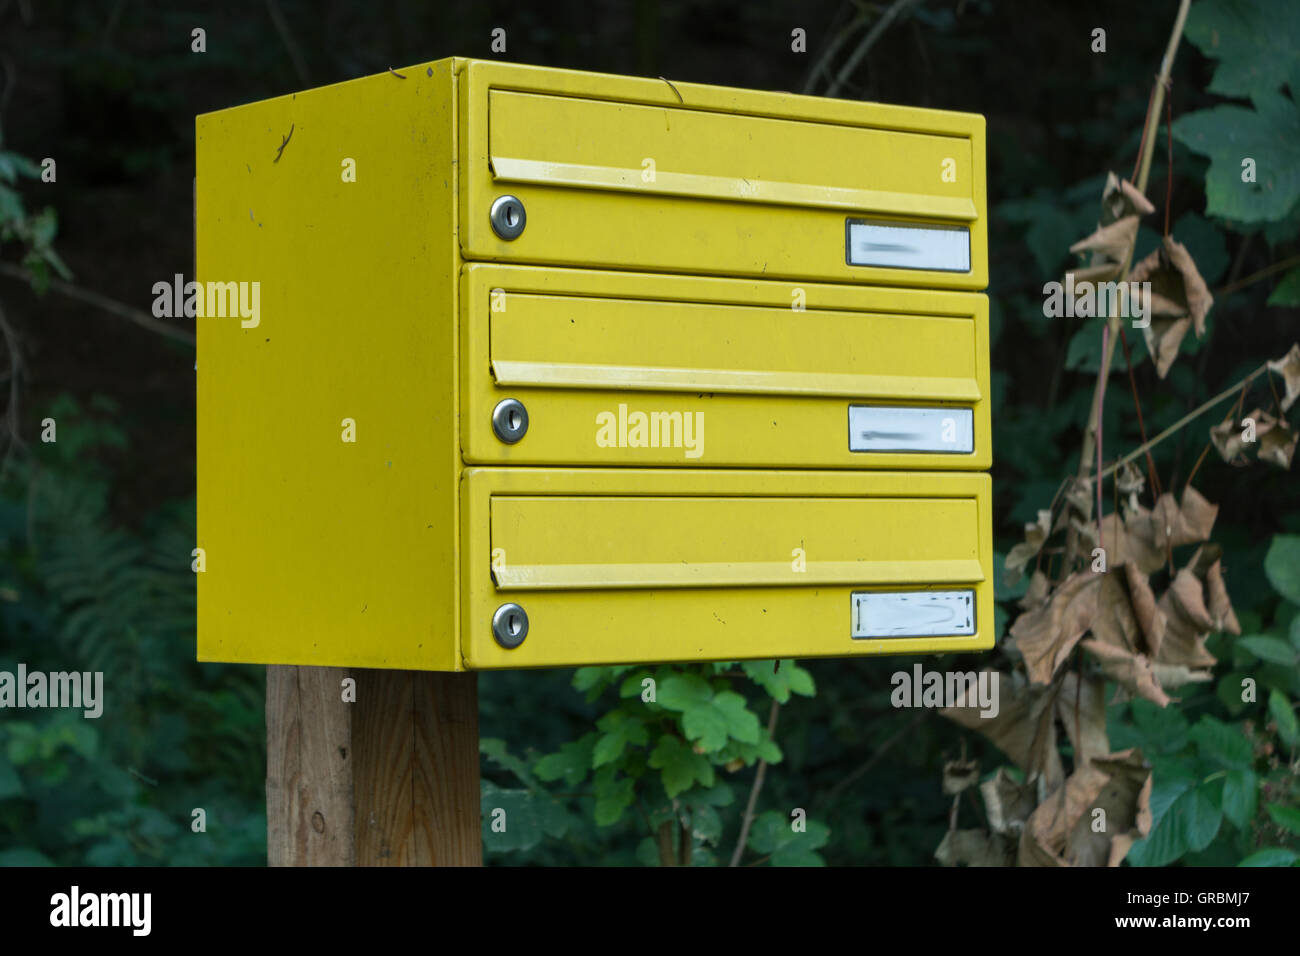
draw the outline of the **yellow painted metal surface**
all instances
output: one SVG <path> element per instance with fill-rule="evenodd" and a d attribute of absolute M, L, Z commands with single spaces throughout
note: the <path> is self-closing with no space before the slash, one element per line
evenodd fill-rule
<path fill-rule="evenodd" d="M 462 272 L 463 448 L 466 462 L 526 464 L 955 469 L 986 469 L 991 461 L 987 319 L 987 299 L 982 294 L 684 277 L 473 264 Z M 851 452 L 848 440 L 848 406 L 863 403 L 968 408 L 975 414 L 973 453 Z M 673 417 L 672 441 L 647 434 L 645 444 L 599 442 L 601 415 L 626 418 L 639 413 Z M 491 431 L 491 410 L 505 397 L 523 401 L 531 420 L 527 434 L 516 444 L 502 444 Z M 699 427 L 694 448 L 676 439 L 686 418 Z"/>
<path fill-rule="evenodd" d="M 472 468 L 462 484 L 462 533 L 467 545 L 462 632 L 465 660 L 473 668 L 573 665 L 591 661 L 702 660 L 971 651 L 993 644 L 989 476 L 982 474 L 854 473 L 491 468 Z M 969 637 L 852 639 L 850 595 L 858 591 L 971 587 L 975 593 L 977 633 Z M 496 608 L 507 601 L 519 604 L 529 616 L 528 637 L 510 651 L 495 642 L 489 623 Z"/>
<path fill-rule="evenodd" d="M 461 242 L 466 258 L 647 271 L 766 277 L 979 290 L 987 285 L 983 116 L 635 78 L 472 61 L 461 72 Z M 971 247 L 970 270 L 961 273 L 850 265 L 846 262 L 845 221 L 857 217 L 969 227 Z M 521 237 L 507 242 L 494 235 L 485 211 L 498 194 L 516 195 L 526 207 L 528 223 Z"/>
<path fill-rule="evenodd" d="M 989 385 L 983 117 L 462 60 L 441 61 L 199 116 L 196 122 L 196 280 L 257 286 L 257 317 L 203 315 L 197 320 L 198 655 L 201 660 L 437 670 L 972 650 L 992 646 Z M 959 273 L 848 264 L 845 223 L 859 219 L 969 228 L 970 269 Z M 973 591 L 972 635 L 855 639 L 849 621 L 855 592 Z M 850 452 L 850 405 L 938 408 L 972 416 L 970 453 Z M 492 616 L 507 601 L 527 610 L 529 635 L 513 650 L 493 639 Z M 491 412 L 506 397 L 525 403 L 529 430 L 513 445 L 494 434 Z M 527 209 L 525 229 L 509 242 L 493 232 L 488 210 L 507 192 Z"/>
<path fill-rule="evenodd" d="M 239 318 L 197 318 L 197 547 L 204 548 L 206 569 L 198 575 L 198 657 L 203 660 L 451 670 L 462 667 L 455 643 L 457 423 L 455 198 L 453 74 L 446 60 L 409 81 L 379 76 L 200 116 L 197 120 L 197 260 L 199 281 L 260 282 L 260 322 L 245 328 Z M 356 182 L 342 180 L 343 160 L 355 160 Z M 343 442 L 344 418 L 355 422 L 355 442 Z"/>

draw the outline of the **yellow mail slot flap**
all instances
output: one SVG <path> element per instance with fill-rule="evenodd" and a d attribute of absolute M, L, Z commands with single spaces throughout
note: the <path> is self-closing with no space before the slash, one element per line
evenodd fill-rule
<path fill-rule="evenodd" d="M 969 498 L 864 498 L 529 496 L 496 496 L 491 504 L 493 548 L 505 557 L 492 571 L 499 590 L 803 586 L 838 584 L 909 584 L 982 580 L 976 502 Z"/>
<path fill-rule="evenodd" d="M 958 473 L 881 473 L 718 470 L 473 468 L 462 481 L 462 519 L 467 544 L 462 553 L 462 649 L 468 669 L 682 660 L 727 660 L 975 650 L 992 645 L 990 480 L 987 475 Z"/>
<path fill-rule="evenodd" d="M 981 290 L 987 283 L 983 118 L 977 115 L 638 79 L 472 62 L 461 73 L 460 240 L 464 258 L 662 272 L 785 278 Z"/>
<path fill-rule="evenodd" d="M 969 318 L 800 311 L 720 305 L 512 294 L 507 311 L 490 316 L 491 369 L 497 385 L 832 396 L 941 400 L 973 403 L 980 398 L 974 323 Z"/>
<path fill-rule="evenodd" d="M 489 106 L 491 168 L 496 181 L 601 189 L 664 196 L 680 196 L 966 221 L 977 219 L 970 177 L 946 185 L 942 180 L 943 160 L 960 158 L 962 168 L 970 169 L 970 141 L 953 137 L 755 117 L 493 90 Z M 531 135 L 544 121 L 547 136 Z M 933 176 L 917 176 L 918 170 L 933 170 Z"/>
<path fill-rule="evenodd" d="M 631 466 L 981 469 L 989 465 L 987 303 L 983 295 L 912 290 L 839 289 L 840 296 L 824 297 L 825 286 L 792 289 L 786 284 L 635 275 L 476 265 L 467 268 L 464 285 L 462 449 L 466 462 Z M 494 411 L 504 402 L 518 403 L 527 418 L 525 430 L 505 441 L 494 426 Z"/>

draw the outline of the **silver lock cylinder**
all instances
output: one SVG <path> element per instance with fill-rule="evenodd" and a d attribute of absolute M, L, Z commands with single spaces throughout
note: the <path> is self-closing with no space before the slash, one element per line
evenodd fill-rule
<path fill-rule="evenodd" d="M 521 645 L 528 633 L 528 618 L 523 608 L 516 603 L 508 603 L 500 606 L 493 615 L 492 622 L 493 635 L 499 645 L 507 649 L 514 649 Z"/>
<path fill-rule="evenodd" d="M 492 416 L 493 431 L 500 440 L 507 444 L 514 444 L 521 440 L 528 430 L 529 418 L 525 407 L 518 399 L 504 399 L 495 406 Z"/>
<path fill-rule="evenodd" d="M 493 230 L 499 238 L 509 241 L 516 239 L 522 234 L 526 223 L 526 214 L 522 201 L 512 195 L 502 195 L 493 202 L 490 208 L 490 220 Z"/>

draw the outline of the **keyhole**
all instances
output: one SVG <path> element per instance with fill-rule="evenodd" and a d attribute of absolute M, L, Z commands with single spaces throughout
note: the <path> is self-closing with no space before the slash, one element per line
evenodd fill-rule
<path fill-rule="evenodd" d="M 509 426 L 511 431 L 518 431 L 521 425 L 521 417 L 518 411 L 514 409 L 512 409 L 509 414 Z"/>

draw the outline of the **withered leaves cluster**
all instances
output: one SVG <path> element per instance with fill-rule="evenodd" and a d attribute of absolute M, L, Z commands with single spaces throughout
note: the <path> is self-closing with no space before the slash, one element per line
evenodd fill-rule
<path fill-rule="evenodd" d="M 1005 647 L 1020 658 L 1020 667 L 999 674 L 1000 709 L 994 717 L 982 717 L 979 706 L 946 708 L 943 715 L 986 736 L 1025 773 L 1021 783 L 1003 773 L 980 786 L 991 830 L 953 830 L 935 855 L 949 865 L 1118 865 L 1134 842 L 1150 832 L 1150 770 L 1139 750 L 1112 752 L 1106 730 L 1104 688 L 1109 679 L 1124 697 L 1142 697 L 1164 707 L 1177 687 L 1210 679 L 1215 660 L 1205 643 L 1213 631 L 1241 632 L 1223 580 L 1220 548 L 1207 542 L 1219 509 L 1189 486 L 1180 500 L 1166 492 L 1150 510 L 1134 504 L 1103 519 L 1099 538 L 1110 559 L 1105 571 L 1078 571 L 1052 587 L 1046 574 L 1035 570 Z M 1021 569 L 1054 532 L 1050 512 L 1040 512 L 1017 559 Z M 1150 575 L 1169 564 L 1174 547 L 1200 545 L 1157 598 Z M 1064 729 L 1075 754 L 1068 776 L 1058 748 L 1058 727 Z M 1093 666 L 1082 672 L 1067 667 L 1077 647 L 1084 648 Z"/>

